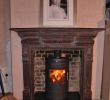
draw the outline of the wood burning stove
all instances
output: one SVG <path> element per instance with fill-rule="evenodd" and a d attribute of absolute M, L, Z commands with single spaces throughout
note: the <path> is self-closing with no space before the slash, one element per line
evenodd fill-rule
<path fill-rule="evenodd" d="M 47 100 L 66 100 L 68 97 L 68 81 L 69 75 L 68 77 L 69 73 L 68 75 L 69 71 L 69 59 L 66 57 L 61 57 L 61 53 L 59 51 L 55 51 L 54 56 L 52 57 L 47 57 L 45 61 L 46 61 L 46 70 L 45 74 L 46 78 L 46 96 Z"/>

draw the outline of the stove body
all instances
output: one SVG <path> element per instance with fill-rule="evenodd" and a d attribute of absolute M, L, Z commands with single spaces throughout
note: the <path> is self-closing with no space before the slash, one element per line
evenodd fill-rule
<path fill-rule="evenodd" d="M 46 58 L 46 74 L 45 72 L 46 79 L 46 83 L 45 81 L 46 85 L 46 98 L 49 100 L 66 100 L 68 97 L 68 81 L 69 75 L 68 77 L 69 69 L 69 59 L 65 58 L 58 57 L 60 58 L 53 57 L 50 57 Z"/>

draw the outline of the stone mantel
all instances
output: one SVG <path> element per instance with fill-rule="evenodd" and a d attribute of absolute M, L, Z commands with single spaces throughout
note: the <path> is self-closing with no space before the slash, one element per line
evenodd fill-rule
<path fill-rule="evenodd" d="M 68 35 L 82 34 L 83 36 L 84 32 L 87 36 L 87 34 L 92 36 L 96 36 L 97 33 L 101 31 L 105 30 L 105 28 L 12 28 L 9 30 L 15 31 L 19 33 L 25 33 L 23 32 L 29 33 L 30 32 L 34 33 L 37 32 L 41 34 L 39 35 L 47 35 L 51 34 L 54 35 L 55 34 L 56 35 L 58 34 L 63 35 L 61 34 L 65 35 L 63 34 Z M 47 34 L 42 34 L 45 33 Z"/>
<path fill-rule="evenodd" d="M 22 40 L 22 42 L 29 43 L 35 43 L 39 44 L 40 43 L 42 45 L 50 44 L 54 43 L 56 45 L 57 43 L 61 43 L 65 44 L 66 47 L 66 43 L 68 45 L 72 45 L 71 44 L 75 46 L 76 44 L 77 46 L 80 45 L 80 46 L 86 43 L 87 44 L 93 44 L 94 42 L 94 36 L 95 38 L 98 33 L 99 32 L 104 30 L 104 28 L 11 28 L 12 31 L 16 31 L 18 33 Z"/>

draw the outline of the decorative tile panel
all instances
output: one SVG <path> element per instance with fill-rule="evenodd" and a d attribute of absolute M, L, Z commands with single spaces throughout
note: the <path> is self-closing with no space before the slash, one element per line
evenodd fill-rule
<path fill-rule="evenodd" d="M 34 58 L 34 92 L 39 91 L 45 91 L 45 59 L 42 57 L 40 56 L 42 55 L 38 56 L 36 55 Z"/>
<path fill-rule="evenodd" d="M 73 57 L 69 64 L 69 91 L 73 92 L 77 92 L 80 91 L 80 69 L 81 63 L 80 62 L 80 58 L 78 55 L 77 57 Z"/>

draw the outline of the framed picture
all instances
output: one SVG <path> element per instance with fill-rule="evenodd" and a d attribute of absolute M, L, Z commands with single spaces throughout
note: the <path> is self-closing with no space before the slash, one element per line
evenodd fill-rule
<path fill-rule="evenodd" d="M 51 27 L 55 26 L 59 27 L 66 26 L 73 26 L 73 10 L 74 12 L 73 7 L 73 0 L 43 0 L 43 26 L 49 26 L 49 27 L 53 26 Z"/>

